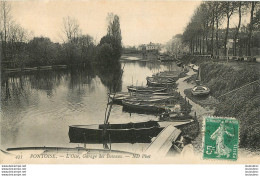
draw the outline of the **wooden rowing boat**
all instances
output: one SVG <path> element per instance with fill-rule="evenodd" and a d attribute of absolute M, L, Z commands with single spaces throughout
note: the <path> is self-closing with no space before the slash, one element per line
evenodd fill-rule
<path fill-rule="evenodd" d="M 124 100 L 122 101 L 123 109 L 124 111 L 129 112 L 135 112 L 147 114 L 157 114 L 165 112 L 165 108 L 163 107 L 159 107 L 155 104 L 157 103 L 152 103 L 142 102 L 134 101 Z"/>
<path fill-rule="evenodd" d="M 167 88 L 165 87 L 152 87 L 136 86 L 127 86 L 128 91 L 130 92 L 134 92 L 143 93 L 141 92 L 148 93 L 162 92 L 166 92 L 167 90 Z"/>
<path fill-rule="evenodd" d="M 195 96 L 204 95 L 208 95 L 210 93 L 210 89 L 209 88 L 205 86 L 199 85 L 200 86 L 196 86 L 191 89 L 192 94 Z"/>
<path fill-rule="evenodd" d="M 148 86 L 157 87 L 164 87 L 162 86 L 167 87 L 171 86 L 175 83 L 175 79 L 171 78 L 155 77 L 147 77 L 146 80 L 147 80 L 147 84 Z"/>
<path fill-rule="evenodd" d="M 167 78 L 165 79 L 170 78 L 171 78 L 175 80 L 176 81 L 177 80 L 180 73 L 179 71 L 163 71 L 165 72 L 160 72 L 153 75 L 153 77 Z"/>
<path fill-rule="evenodd" d="M 151 142 L 151 138 L 157 136 L 158 133 L 165 127 L 160 127 L 158 123 L 155 121 L 150 121 L 146 122 L 135 123 L 119 124 L 109 124 L 105 126 L 104 124 L 98 125 L 99 124 L 93 125 L 74 125 L 69 127 L 69 134 L 70 142 L 73 143 L 102 143 L 105 141 L 113 143 L 149 143 Z"/>
<path fill-rule="evenodd" d="M 150 93 L 142 92 L 138 93 L 134 92 L 119 92 L 117 93 L 109 94 L 109 97 L 115 105 L 116 104 L 122 105 L 122 101 L 126 99 L 133 101 L 149 102 L 162 101 L 171 97 L 169 93 L 161 92 Z"/>
<path fill-rule="evenodd" d="M 83 125 L 74 125 L 69 127 L 69 137 L 71 143 L 87 143 L 85 144 L 104 143 L 104 141 L 114 143 L 150 143 L 152 138 L 157 136 L 163 129 L 169 125 L 177 126 L 176 127 L 191 123 L 192 121 L 190 118 L 185 121 L 175 121 L 170 122 L 164 121 L 151 121 L 134 123 L 118 124 L 111 124 L 103 125 L 105 124 Z"/>

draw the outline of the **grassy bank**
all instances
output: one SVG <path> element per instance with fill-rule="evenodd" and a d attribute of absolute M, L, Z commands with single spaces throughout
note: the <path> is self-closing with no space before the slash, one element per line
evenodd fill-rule
<path fill-rule="evenodd" d="M 240 146 L 243 147 L 253 149 L 259 149 L 260 143 L 259 137 L 260 131 L 260 87 L 258 82 L 245 86 L 253 81 L 260 80 L 260 72 L 258 68 L 257 63 L 253 65 L 245 64 L 238 66 L 221 63 L 205 62 L 200 64 L 201 70 L 201 74 L 202 82 L 208 86 L 211 90 L 211 95 L 218 98 L 220 103 L 216 105 L 216 109 L 215 114 L 217 116 L 230 117 L 234 117 L 240 121 Z M 242 88 L 232 92 L 228 93 L 229 92 L 236 89 L 242 87 Z"/>

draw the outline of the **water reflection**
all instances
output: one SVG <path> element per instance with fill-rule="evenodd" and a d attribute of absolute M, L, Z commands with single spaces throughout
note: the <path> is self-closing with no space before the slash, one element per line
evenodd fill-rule
<path fill-rule="evenodd" d="M 118 92 L 122 90 L 122 75 L 121 75 L 124 68 L 121 69 L 121 63 L 117 62 L 109 67 L 100 67 L 96 69 L 96 72 L 99 77 L 100 78 L 102 83 L 109 89 L 109 92 Z"/>
<path fill-rule="evenodd" d="M 111 68 L 95 68 L 91 67 L 71 68 L 60 70 L 51 70 L 27 72 L 22 74 L 17 74 L 1 75 L 1 148 L 13 147 L 34 146 L 56 146 L 73 147 L 78 145 L 69 143 L 68 130 L 70 125 L 87 124 L 98 124 L 103 123 L 107 101 L 107 93 L 111 91 L 127 91 L 127 86 L 132 84 L 139 85 L 146 85 L 146 77 L 158 71 L 169 70 L 169 66 L 158 63 L 140 62 L 123 62 L 116 64 Z M 138 122 L 158 119 L 153 115 L 142 115 L 134 113 L 130 114 L 122 111 L 122 106 L 114 105 L 111 112 L 110 119 L 110 123 L 117 123 Z M 129 149 L 131 148 L 135 149 L 140 148 L 140 144 L 129 145 L 125 144 L 116 144 L 112 147 L 119 149 L 123 146 Z M 121 70 L 124 68 L 122 77 L 120 76 Z"/>

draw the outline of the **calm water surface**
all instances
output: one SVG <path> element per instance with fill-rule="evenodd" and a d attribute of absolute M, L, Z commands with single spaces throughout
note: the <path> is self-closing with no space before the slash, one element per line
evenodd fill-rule
<path fill-rule="evenodd" d="M 71 147 L 82 146 L 82 144 L 75 144 L 69 143 L 68 131 L 70 125 L 85 124 L 98 124 L 103 123 L 108 96 L 106 95 L 111 91 L 127 91 L 127 85 L 146 85 L 146 77 L 151 75 L 159 71 L 181 69 L 174 64 L 165 64 L 137 61 L 124 61 L 114 68 L 106 69 L 81 68 L 73 69 L 55 70 L 57 71 L 50 70 L 25 73 L 21 75 L 14 75 L 2 76 L 1 85 L 1 148 L 5 149 L 11 147 L 40 146 Z M 153 115 L 145 115 L 133 113 L 131 114 L 122 111 L 122 106 L 114 105 L 109 119 L 110 123 L 120 123 L 135 122 L 151 120 L 157 120 L 157 117 Z M 112 144 L 112 149 L 128 150 L 133 152 L 142 150 L 149 144 Z M 87 147 L 94 148 L 102 148 L 102 145 L 87 145 Z M 120 78 L 120 70 L 124 67 L 122 78 Z"/>

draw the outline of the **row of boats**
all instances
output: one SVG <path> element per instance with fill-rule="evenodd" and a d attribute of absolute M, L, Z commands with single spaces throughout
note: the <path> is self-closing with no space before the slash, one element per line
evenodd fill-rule
<path fill-rule="evenodd" d="M 172 71 L 165 71 L 167 72 L 162 72 L 155 74 L 151 77 L 147 77 L 147 86 L 127 86 L 128 92 L 120 92 L 113 94 L 109 95 L 112 102 L 123 106 L 123 111 L 134 112 L 149 114 L 160 114 L 167 111 L 167 112 L 171 111 L 173 113 L 175 112 L 181 114 L 180 106 L 179 101 L 180 103 L 181 98 L 180 94 L 173 90 L 174 85 L 178 77 L 180 72 Z"/>
<path fill-rule="evenodd" d="M 179 103 L 181 100 L 183 104 L 188 103 L 182 98 L 180 94 L 173 90 L 173 86 L 178 78 L 180 72 L 174 71 L 168 71 L 155 74 L 151 77 L 147 77 L 147 86 L 127 86 L 128 92 L 109 93 L 110 101 L 107 103 L 111 105 L 116 104 L 122 105 L 124 111 L 130 112 L 161 115 L 170 115 L 175 118 L 170 121 L 151 121 L 134 123 L 118 124 L 108 124 L 110 123 L 87 125 L 74 125 L 69 127 L 69 132 L 70 142 L 75 143 L 102 143 L 106 142 L 117 143 L 150 143 L 153 137 L 155 137 L 166 127 L 170 125 L 177 127 L 182 127 L 183 125 L 191 123 L 194 120 L 185 112 L 181 110 L 183 105 Z M 190 118 L 184 118 L 185 115 Z"/>
<path fill-rule="evenodd" d="M 145 114 L 155 114 L 157 115 L 162 113 L 166 111 L 168 112 L 171 111 L 176 111 L 176 114 L 181 112 L 181 110 L 177 110 L 179 106 L 178 102 L 180 98 L 180 95 L 176 92 L 173 91 L 169 92 L 158 92 L 148 93 L 128 92 L 121 92 L 117 94 L 110 94 L 110 98 L 112 102 L 123 106 L 123 110 L 127 112 L 133 112 Z"/>

